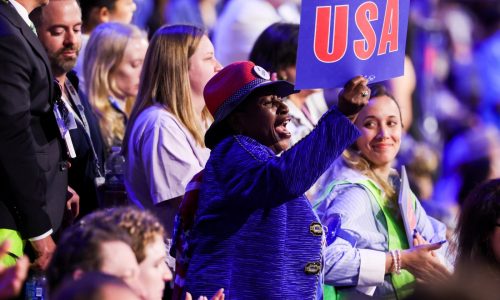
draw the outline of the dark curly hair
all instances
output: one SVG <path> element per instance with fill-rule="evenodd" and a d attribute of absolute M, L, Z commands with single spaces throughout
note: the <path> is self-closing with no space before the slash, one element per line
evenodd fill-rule
<path fill-rule="evenodd" d="M 130 244 L 139 264 L 145 259 L 145 250 L 146 246 L 154 242 L 157 237 L 159 237 L 163 240 L 165 232 L 164 228 L 153 213 L 130 206 L 126 206 L 122 207 L 116 207 L 104 210 L 94 215 L 94 219 L 108 223 L 115 224 L 125 231 L 130 236 Z"/>

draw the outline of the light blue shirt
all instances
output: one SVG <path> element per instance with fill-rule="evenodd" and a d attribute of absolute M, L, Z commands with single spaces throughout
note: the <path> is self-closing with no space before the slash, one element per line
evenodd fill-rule
<path fill-rule="evenodd" d="M 326 183 L 334 181 L 348 181 L 354 183 L 341 184 L 337 185 L 330 191 L 325 191 L 326 184 L 322 184 L 318 194 L 323 196 L 318 198 L 317 213 L 323 224 L 328 227 L 327 240 L 328 244 L 325 253 L 325 284 L 353 288 L 343 291 L 350 292 L 358 292 L 379 297 L 390 297 L 395 294 L 391 281 L 390 275 L 385 275 L 385 261 L 388 250 L 388 236 L 386 220 L 380 207 L 373 195 L 365 188 L 355 182 L 365 181 L 370 179 L 356 171 L 345 166 L 342 159 L 338 159 L 321 180 Z M 445 239 L 446 226 L 438 221 L 428 216 L 417 200 L 415 210 L 417 221 L 416 229 L 431 244 Z M 446 244 L 439 251 L 443 257 L 447 249 Z"/>

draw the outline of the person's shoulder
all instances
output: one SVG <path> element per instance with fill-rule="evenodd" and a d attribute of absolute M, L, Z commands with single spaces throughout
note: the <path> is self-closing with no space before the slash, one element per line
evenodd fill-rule
<path fill-rule="evenodd" d="M 0 26 L 0 32 L 2 32 L 6 30 L 12 30 L 12 26 L 18 27 L 20 26 L 19 22 L 22 22 L 22 18 L 19 15 L 14 8 L 10 7 L 10 5 L 4 1 L 0 0 L 0 24 L 2 24 L 2 26 Z"/>
<path fill-rule="evenodd" d="M 362 215 L 371 209 L 371 202 L 366 190 L 360 185 L 351 183 L 349 184 L 343 184 L 336 187 L 329 196 L 327 200 L 326 207 L 324 204 L 321 210 L 326 210 L 330 213 L 339 213 L 348 217 L 354 217 L 360 215 Z"/>
<path fill-rule="evenodd" d="M 362 200 L 368 198 L 367 190 L 361 184 L 357 183 L 346 183 L 348 184 L 343 184 L 339 185 L 336 189 L 338 199 L 339 198 L 346 199 L 351 199 L 354 201 L 361 199 Z"/>
<path fill-rule="evenodd" d="M 346 166 L 345 166 L 341 160 L 337 160 L 332 166 L 333 169 L 328 172 L 321 184 L 324 187 L 322 192 L 324 197 L 326 196 L 329 203 L 337 205 L 359 206 L 368 203 L 369 195 L 367 189 L 364 185 L 367 181 L 366 177 L 365 177 L 357 171 Z"/>
<path fill-rule="evenodd" d="M 142 128 L 143 133 L 150 135 L 159 135 L 169 139 L 175 138 L 183 141 L 193 139 L 191 134 L 184 124 L 173 114 L 163 107 L 159 105 L 153 105 L 142 111 L 136 120 L 133 128 Z"/>
<path fill-rule="evenodd" d="M 164 108 L 158 105 L 152 105 L 141 112 L 138 117 L 136 122 L 140 123 L 144 123 L 148 124 L 152 126 L 163 127 L 177 126 L 178 120 L 174 115 Z"/>
<path fill-rule="evenodd" d="M 15 26 L 15 22 L 13 22 L 12 17 L 8 13 L 4 11 L 2 7 L 0 7 L 0 37 L 4 38 L 9 36 L 16 35 L 21 35 L 15 33 L 17 32 L 13 29 L 17 26 Z"/>
<path fill-rule="evenodd" d="M 255 140 L 251 138 L 241 135 L 233 135 L 226 138 L 219 143 L 212 151 L 213 155 L 220 155 L 227 156 L 235 158 L 247 158 L 258 161 L 266 161 L 271 158 L 275 156 L 269 148 L 259 143 Z"/>

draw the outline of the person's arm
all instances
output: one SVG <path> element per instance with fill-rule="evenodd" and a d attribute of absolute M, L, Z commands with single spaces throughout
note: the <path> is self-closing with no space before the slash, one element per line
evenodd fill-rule
<path fill-rule="evenodd" d="M 244 141 L 249 139 L 241 136 L 232 137 L 234 146 L 226 153 L 220 154 L 227 158 L 220 172 L 223 174 L 228 198 L 241 202 L 245 205 L 270 206 L 288 201 L 304 194 L 319 177 L 347 147 L 353 143 L 359 135 L 357 128 L 343 115 L 336 108 L 332 108 L 322 118 L 315 129 L 308 135 L 291 148 L 278 157 L 273 154 L 263 145 L 253 145 Z"/>
<path fill-rule="evenodd" d="M 31 100 L 30 87 L 31 81 L 36 79 L 31 78 L 32 68 L 25 46 L 17 37 L 7 34 L 0 37 L 0 64 L 2 68 L 0 75 L 0 154 L 1 176 L 10 190 L 8 193 L 9 197 L 3 197 L 5 203 L 14 213 L 18 228 L 23 238 L 27 239 L 32 237 L 39 236 L 51 230 L 51 225 L 49 217 L 43 208 L 46 201 L 43 190 L 47 183 L 44 177 L 40 166 L 44 157 L 37 157 L 34 144 L 39 142 L 35 138 L 31 128 L 32 117 L 31 112 Z M 47 113 L 52 113 L 47 102 Z"/>
<path fill-rule="evenodd" d="M 252 203 L 252 201 L 244 201 L 245 205 L 275 205 L 298 197 L 306 192 L 319 177 L 347 147 L 354 143 L 359 136 L 359 132 L 351 121 L 355 119 L 358 113 L 368 102 L 370 95 L 370 90 L 367 86 L 367 79 L 361 76 L 357 76 L 348 81 L 339 96 L 338 109 L 334 106 L 322 116 L 314 130 L 291 148 L 279 157 L 268 154 L 261 148 L 251 146 L 245 147 L 240 141 L 236 141 L 243 149 L 236 149 L 233 157 L 231 152 L 227 157 L 232 157 L 234 162 L 226 165 L 233 170 L 227 170 L 229 175 L 227 189 L 229 197 L 235 199 L 261 199 L 264 203 Z M 239 155 L 246 152 L 248 155 Z"/>
<path fill-rule="evenodd" d="M 370 200 L 362 188 L 352 187 L 340 194 L 335 199 L 322 219 L 322 223 L 333 214 L 338 214 L 340 218 L 340 225 L 336 232 L 336 237 L 332 244 L 327 247 L 325 253 L 325 283 L 337 286 L 347 286 L 366 287 L 375 286 L 383 283 L 385 275 L 395 271 L 392 255 L 388 252 L 371 249 L 383 242 L 383 235 L 377 232 L 376 224 L 370 222 L 374 213 L 371 207 Z M 400 267 L 407 270 L 419 279 L 423 281 L 441 280 L 448 277 L 449 273 L 432 253 L 442 245 L 439 243 L 416 246 L 411 249 L 401 250 L 401 256 Z"/>
<path fill-rule="evenodd" d="M 327 220 L 334 215 L 340 216 L 340 223 L 335 233 L 336 238 L 325 250 L 325 283 L 337 286 L 375 286 L 384 282 L 384 277 L 392 263 L 391 257 L 383 251 L 374 250 L 376 243 L 381 243 L 382 235 L 377 230 L 369 197 L 366 191 L 356 186 L 345 187 L 331 203 L 321 220 L 324 225 L 330 227 Z M 330 232 L 335 228 L 329 228 Z M 369 239 L 380 239 L 375 241 Z"/>

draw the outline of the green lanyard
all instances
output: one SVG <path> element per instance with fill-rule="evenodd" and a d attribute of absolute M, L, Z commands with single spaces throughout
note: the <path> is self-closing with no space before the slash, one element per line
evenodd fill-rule
<path fill-rule="evenodd" d="M 371 192 L 379 205 L 384 215 L 387 224 L 388 238 L 388 250 L 404 249 L 408 249 L 409 247 L 406 235 L 404 228 L 400 222 L 398 222 L 394 215 L 393 211 L 391 211 L 382 197 L 380 190 L 370 181 L 359 182 Z M 403 299 L 411 294 L 413 290 L 412 288 L 412 284 L 415 280 L 414 276 L 406 270 L 401 270 L 400 274 L 391 273 L 391 280 L 398 299 Z"/>
<path fill-rule="evenodd" d="M 409 248 L 405 231 L 402 225 L 394 217 L 393 213 L 391 212 L 382 198 L 380 190 L 369 180 L 364 180 L 355 183 L 362 185 L 365 189 L 369 191 L 376 200 L 384 215 L 386 221 L 388 234 L 388 250 L 405 249 Z M 415 280 L 414 276 L 406 270 L 401 270 L 401 274 L 391 274 L 391 280 L 398 299 L 403 299 L 408 296 L 413 292 L 412 285 Z M 334 286 L 324 284 L 324 300 L 339 300 L 343 298 L 336 290 Z M 352 184 L 351 182 L 345 181 L 334 181 L 327 186 L 325 193 L 320 197 L 318 202 L 314 206 L 315 210 L 322 201 L 326 199 L 327 194 L 333 190 L 335 186 L 345 184 Z"/>

